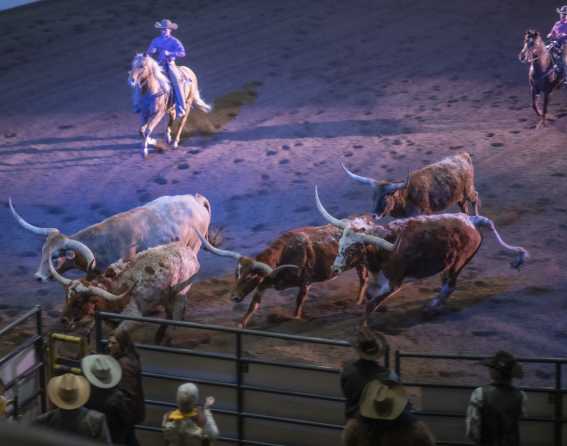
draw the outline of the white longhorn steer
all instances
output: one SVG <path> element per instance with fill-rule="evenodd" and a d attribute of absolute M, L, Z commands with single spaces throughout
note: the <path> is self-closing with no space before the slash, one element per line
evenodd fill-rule
<path fill-rule="evenodd" d="M 135 317 L 143 317 L 154 313 L 159 306 L 163 306 L 168 320 L 184 320 L 187 294 L 191 286 L 193 277 L 199 272 L 200 265 L 193 248 L 177 242 L 148 249 L 126 260 L 121 260 L 110 265 L 103 274 L 91 279 L 84 278 L 77 280 L 71 280 L 60 275 L 54 268 L 50 257 L 48 263 L 52 276 L 65 287 L 66 303 L 63 311 L 62 322 L 66 330 L 71 331 L 78 327 L 93 327 L 95 311 L 107 311 Z M 168 325 L 161 325 L 155 336 L 156 343 L 162 343 Z M 138 324 L 134 321 L 122 321 L 117 329 L 133 330 Z"/>
<path fill-rule="evenodd" d="M 64 235 L 56 228 L 43 228 L 34 226 L 24 220 L 15 210 L 11 198 L 9 203 L 12 214 L 21 226 L 35 234 L 47 236 L 42 248 L 41 262 L 34 276 L 41 281 L 46 281 L 50 276 L 48 263 L 51 257 L 57 260 L 56 269 L 61 273 L 74 268 L 89 272 L 95 268 L 95 257 L 98 269 L 102 271 L 111 264 L 131 253 L 144 251 L 149 248 L 177 241 L 189 246 L 197 253 L 202 243 L 194 232 L 194 226 L 203 234 L 208 234 L 211 217 L 211 207 L 207 198 L 197 193 L 183 195 L 163 196 L 141 206 L 117 214 L 68 236 Z"/>

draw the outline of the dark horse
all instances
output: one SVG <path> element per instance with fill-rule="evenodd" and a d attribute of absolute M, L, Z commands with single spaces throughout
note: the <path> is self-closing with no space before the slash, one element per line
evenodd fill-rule
<path fill-rule="evenodd" d="M 540 118 L 538 127 L 546 125 L 546 118 L 549 96 L 552 91 L 560 86 L 562 79 L 555 68 L 555 63 L 551 51 L 547 48 L 541 35 L 536 30 L 527 30 L 524 35 L 524 45 L 518 57 L 521 62 L 530 64 L 529 75 L 529 83 L 533 109 Z M 541 111 L 536 102 L 539 95 L 543 95 L 543 106 Z M 563 48 L 561 57 L 565 60 L 565 50 L 567 45 L 563 45 Z"/>

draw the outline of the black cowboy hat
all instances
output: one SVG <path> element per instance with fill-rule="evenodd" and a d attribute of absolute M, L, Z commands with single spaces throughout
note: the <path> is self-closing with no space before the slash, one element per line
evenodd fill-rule
<path fill-rule="evenodd" d="M 521 366 L 513 355 L 505 351 L 498 351 L 491 357 L 481 361 L 480 363 L 485 366 L 496 370 L 512 378 L 521 378 L 523 375 L 523 371 Z"/>
<path fill-rule="evenodd" d="M 366 327 L 362 327 L 359 331 L 353 346 L 361 357 L 369 359 L 375 359 L 381 356 L 385 352 L 388 347 L 387 340 L 381 335 L 377 333 L 376 334 Z"/>
<path fill-rule="evenodd" d="M 561 8 L 557 8 L 556 10 L 558 14 L 565 15 L 567 15 L 567 5 L 563 5 Z"/>

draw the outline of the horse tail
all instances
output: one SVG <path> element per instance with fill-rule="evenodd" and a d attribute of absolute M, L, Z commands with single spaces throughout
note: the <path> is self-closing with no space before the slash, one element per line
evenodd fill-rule
<path fill-rule="evenodd" d="M 208 104 L 201 98 L 199 90 L 197 85 L 195 85 L 194 98 L 194 105 L 200 110 L 206 113 L 209 113 L 212 109 L 211 105 Z"/>

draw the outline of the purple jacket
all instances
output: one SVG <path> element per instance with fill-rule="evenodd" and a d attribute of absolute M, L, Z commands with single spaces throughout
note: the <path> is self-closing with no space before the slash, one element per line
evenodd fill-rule
<path fill-rule="evenodd" d="M 567 22 L 557 21 L 554 25 L 552 29 L 549 34 L 550 38 L 554 40 L 558 40 L 563 41 L 567 39 Z"/>
<path fill-rule="evenodd" d="M 160 35 L 152 40 L 148 48 L 147 53 L 153 55 L 161 66 L 171 62 L 174 62 L 176 58 L 180 58 L 185 57 L 186 53 L 182 43 L 176 38 L 172 36 L 164 37 Z M 168 51 L 167 55 L 163 52 Z"/>

